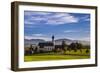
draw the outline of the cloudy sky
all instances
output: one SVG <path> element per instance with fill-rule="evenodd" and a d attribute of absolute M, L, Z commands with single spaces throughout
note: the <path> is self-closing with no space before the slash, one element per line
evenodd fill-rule
<path fill-rule="evenodd" d="M 77 13 L 73 13 L 59 12 L 45 12 L 29 11 L 24 11 L 24 33 L 25 39 L 38 39 L 51 40 L 51 36 L 54 35 L 55 37 L 55 39 L 59 39 L 64 38 L 76 40 L 88 40 L 89 42 L 90 36 L 90 14 Z"/>

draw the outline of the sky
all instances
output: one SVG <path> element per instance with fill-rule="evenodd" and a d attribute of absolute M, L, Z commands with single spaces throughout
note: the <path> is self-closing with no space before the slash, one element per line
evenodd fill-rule
<path fill-rule="evenodd" d="M 80 40 L 89 41 L 90 39 L 90 14 L 82 13 L 75 13 L 59 12 L 47 12 L 43 11 L 45 12 L 37 11 L 24 11 L 24 38 L 27 39 L 43 39 L 47 41 L 50 41 L 53 34 L 55 37 L 55 39 L 65 39 Z"/>

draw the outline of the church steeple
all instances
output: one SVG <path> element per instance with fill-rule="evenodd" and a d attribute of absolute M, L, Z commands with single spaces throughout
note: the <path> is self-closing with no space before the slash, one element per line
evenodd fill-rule
<path fill-rule="evenodd" d="M 52 37 L 52 42 L 54 45 L 54 34 Z"/>

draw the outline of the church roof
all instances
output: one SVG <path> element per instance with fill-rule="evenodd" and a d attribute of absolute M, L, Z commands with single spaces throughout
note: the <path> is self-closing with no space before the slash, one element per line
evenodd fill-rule
<path fill-rule="evenodd" d="M 51 46 L 55 45 L 51 42 L 42 42 L 37 45 L 41 46 Z"/>

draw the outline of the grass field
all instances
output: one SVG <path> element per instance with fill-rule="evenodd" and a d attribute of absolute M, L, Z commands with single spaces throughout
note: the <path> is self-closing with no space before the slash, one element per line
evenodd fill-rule
<path fill-rule="evenodd" d="M 83 49 L 82 52 L 78 51 L 77 52 L 71 51 L 70 52 L 68 51 L 67 50 L 65 56 L 64 54 L 54 53 L 46 53 L 40 54 L 36 54 L 29 56 L 24 56 L 24 60 L 25 62 L 36 61 L 40 61 L 53 60 L 66 60 L 79 59 L 86 59 L 90 58 L 90 53 L 86 53 L 86 51 L 85 53 L 86 49 Z"/>

